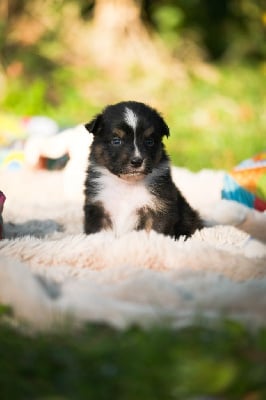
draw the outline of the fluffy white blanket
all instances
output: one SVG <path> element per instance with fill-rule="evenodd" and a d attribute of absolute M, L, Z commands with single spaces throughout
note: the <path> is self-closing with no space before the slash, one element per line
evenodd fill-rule
<path fill-rule="evenodd" d="M 153 232 L 133 232 L 117 239 L 109 231 L 87 236 L 82 233 L 82 191 L 75 188 L 76 181 L 72 180 L 74 196 L 70 199 L 65 190 L 65 172 L 38 171 L 0 172 L 1 189 L 7 196 L 4 213 L 6 239 L 0 241 L 0 302 L 11 305 L 18 320 L 22 320 L 37 328 L 49 328 L 69 319 L 78 325 L 86 321 L 104 321 L 118 327 L 125 327 L 132 323 L 146 325 L 163 321 L 178 326 L 191 323 L 200 316 L 209 319 L 225 316 L 240 319 L 250 326 L 264 323 L 266 314 L 266 214 L 256 212 L 236 203 L 220 200 L 223 172 L 205 171 L 194 174 L 186 170 L 173 168 L 174 180 L 193 206 L 198 209 L 210 225 L 187 241 L 181 239 L 176 241 Z"/>

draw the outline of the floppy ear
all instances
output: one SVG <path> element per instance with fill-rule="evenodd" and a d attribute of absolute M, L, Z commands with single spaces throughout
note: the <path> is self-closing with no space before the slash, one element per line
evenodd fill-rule
<path fill-rule="evenodd" d="M 167 125 L 162 117 L 160 117 L 161 122 L 160 126 L 161 124 L 160 129 L 161 135 L 162 137 L 165 136 L 168 138 L 170 135 L 169 127 Z"/>
<path fill-rule="evenodd" d="M 94 135 L 98 133 L 101 127 L 102 119 L 102 114 L 98 114 L 89 122 L 84 125 L 87 130 Z"/>
<path fill-rule="evenodd" d="M 170 132 L 169 128 L 165 122 L 164 125 L 163 136 L 166 136 L 168 138 L 170 136 Z"/>

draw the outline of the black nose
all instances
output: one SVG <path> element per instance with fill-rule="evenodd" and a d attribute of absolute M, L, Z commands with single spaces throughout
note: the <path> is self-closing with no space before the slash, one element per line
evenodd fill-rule
<path fill-rule="evenodd" d="M 132 166 L 136 168 L 141 166 L 143 162 L 143 159 L 141 157 L 137 156 L 136 156 L 132 158 L 131 161 L 130 160 Z"/>

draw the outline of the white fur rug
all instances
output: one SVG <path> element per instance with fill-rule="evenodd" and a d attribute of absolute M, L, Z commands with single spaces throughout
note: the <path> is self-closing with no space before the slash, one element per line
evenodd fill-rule
<path fill-rule="evenodd" d="M 175 326 L 193 323 L 195 318 L 202 317 L 213 320 L 221 316 L 240 319 L 250 326 L 266 323 L 266 214 L 256 212 L 236 203 L 220 200 L 223 172 L 205 171 L 195 174 L 183 169 L 173 168 L 173 175 L 177 184 L 191 203 L 209 222 L 210 227 L 198 232 L 190 239 L 176 241 L 155 233 L 133 232 L 118 239 L 108 232 L 87 236 L 82 233 L 82 192 L 74 180 L 66 183 L 65 178 L 66 172 L 31 171 L 23 170 L 16 172 L 0 171 L 1 189 L 7 197 L 4 213 L 6 239 L 0 241 L 0 302 L 11 306 L 17 319 L 25 322 L 36 328 L 50 328 L 69 320 L 79 325 L 85 321 L 104 321 L 118 327 L 125 327 L 134 322 L 145 326 L 159 322 L 170 322 Z M 69 196 L 69 187 L 73 187 L 73 196 Z"/>

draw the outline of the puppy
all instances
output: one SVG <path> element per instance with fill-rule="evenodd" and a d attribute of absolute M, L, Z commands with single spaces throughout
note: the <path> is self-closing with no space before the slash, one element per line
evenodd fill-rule
<path fill-rule="evenodd" d="M 153 230 L 176 239 L 182 235 L 189 237 L 198 229 L 202 228 L 202 222 L 196 211 L 192 209 L 183 196 L 173 183 L 170 170 L 169 158 L 165 150 L 162 138 L 169 135 L 169 130 L 163 119 L 156 111 L 143 103 L 128 101 L 108 106 L 90 122 L 85 125 L 86 129 L 93 134 L 89 163 L 85 184 L 84 227 L 86 234 L 96 233 L 102 230 L 113 230 L 118 237 L 132 230 Z"/>

